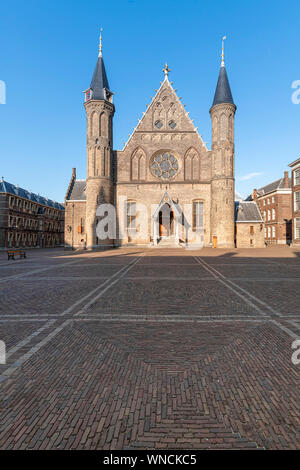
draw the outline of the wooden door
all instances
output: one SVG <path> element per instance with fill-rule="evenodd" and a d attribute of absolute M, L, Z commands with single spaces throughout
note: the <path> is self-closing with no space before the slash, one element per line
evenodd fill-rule
<path fill-rule="evenodd" d="M 160 237 L 164 237 L 168 235 L 168 231 L 166 226 L 165 224 L 165 220 L 164 220 L 162 212 L 160 210 L 159 215 L 159 235 Z"/>

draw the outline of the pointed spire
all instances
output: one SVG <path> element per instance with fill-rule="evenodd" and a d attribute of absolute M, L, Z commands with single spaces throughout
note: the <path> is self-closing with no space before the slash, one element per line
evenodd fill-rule
<path fill-rule="evenodd" d="M 99 46 L 99 52 L 98 57 L 102 57 L 102 34 L 103 28 L 100 28 Z"/>
<path fill-rule="evenodd" d="M 217 84 L 216 88 L 213 102 L 212 107 L 218 104 L 227 103 L 235 104 L 234 103 L 231 91 L 227 74 L 224 61 L 224 40 L 226 39 L 226 35 L 222 39 L 222 46 L 221 65 Z"/>
<path fill-rule="evenodd" d="M 226 36 L 223 36 L 222 41 L 222 47 L 221 62 L 221 67 L 224 67 L 225 66 L 224 59 L 224 41 L 226 38 Z"/>
<path fill-rule="evenodd" d="M 91 99 L 96 100 L 107 100 L 108 102 L 109 97 L 113 94 L 110 90 L 105 68 L 104 62 L 102 54 L 102 33 L 103 29 L 101 28 L 100 30 L 99 49 L 98 59 L 95 67 L 94 72 L 90 86 L 90 88 L 92 91 L 92 95 Z"/>

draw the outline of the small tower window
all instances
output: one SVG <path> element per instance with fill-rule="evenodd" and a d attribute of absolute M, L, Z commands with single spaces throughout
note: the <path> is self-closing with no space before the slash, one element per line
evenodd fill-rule
<path fill-rule="evenodd" d="M 159 120 L 158 119 L 155 123 L 155 127 L 159 129 L 163 126 L 162 122 Z"/>
<path fill-rule="evenodd" d="M 91 99 L 92 97 L 92 93 L 93 93 L 92 89 L 89 89 L 84 92 L 85 94 L 85 101 L 87 101 Z"/>
<path fill-rule="evenodd" d="M 176 125 L 175 121 L 171 120 L 168 125 L 170 125 L 168 126 L 172 129 L 175 129 Z"/>

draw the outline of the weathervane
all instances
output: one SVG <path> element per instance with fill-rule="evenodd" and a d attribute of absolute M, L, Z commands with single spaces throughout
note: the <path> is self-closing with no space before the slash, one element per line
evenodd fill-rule
<path fill-rule="evenodd" d="M 171 71 L 168 67 L 167 61 L 165 64 L 165 68 L 164 66 L 163 71 L 165 75 L 165 79 L 168 78 L 168 73 Z"/>
<path fill-rule="evenodd" d="M 102 57 L 102 33 L 103 29 L 101 26 L 100 31 L 99 46 L 99 57 Z"/>
<path fill-rule="evenodd" d="M 224 41 L 226 38 L 226 36 L 223 36 L 222 41 L 222 47 L 221 62 L 221 66 L 223 67 L 225 66 L 224 61 Z"/>

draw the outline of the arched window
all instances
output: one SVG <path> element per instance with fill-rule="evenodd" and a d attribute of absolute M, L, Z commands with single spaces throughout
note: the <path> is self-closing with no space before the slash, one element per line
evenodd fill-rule
<path fill-rule="evenodd" d="M 143 152 L 140 154 L 139 161 L 139 180 L 146 180 L 146 157 L 144 153 Z"/>
<path fill-rule="evenodd" d="M 155 106 L 153 114 L 153 125 L 154 129 L 160 129 L 164 126 L 165 122 L 165 114 L 164 109 L 160 101 L 155 104 Z"/>
<path fill-rule="evenodd" d="M 94 111 L 91 116 L 91 136 L 94 137 L 100 136 L 99 135 L 99 128 L 98 115 L 96 111 Z"/>
<path fill-rule="evenodd" d="M 134 180 L 145 180 L 146 178 L 146 155 L 143 149 L 139 148 L 137 148 L 133 153 L 131 159 L 131 179 Z"/>
<path fill-rule="evenodd" d="M 103 112 L 100 116 L 100 135 L 104 137 L 108 137 L 108 119 L 107 115 Z"/>
<path fill-rule="evenodd" d="M 105 148 L 101 148 L 101 176 L 105 176 L 106 172 L 106 165 L 105 152 Z"/>
<path fill-rule="evenodd" d="M 132 157 L 131 162 L 131 179 L 134 180 L 138 180 L 139 168 L 139 157 L 137 152 L 135 152 Z"/>
<path fill-rule="evenodd" d="M 105 168 L 105 172 L 106 176 L 109 176 L 110 172 L 110 150 L 109 148 L 105 148 L 105 162 L 106 160 Z"/>
<path fill-rule="evenodd" d="M 185 179 L 188 180 L 199 180 L 200 176 L 200 157 L 198 153 L 194 148 L 190 148 L 187 152 L 185 156 Z"/>

